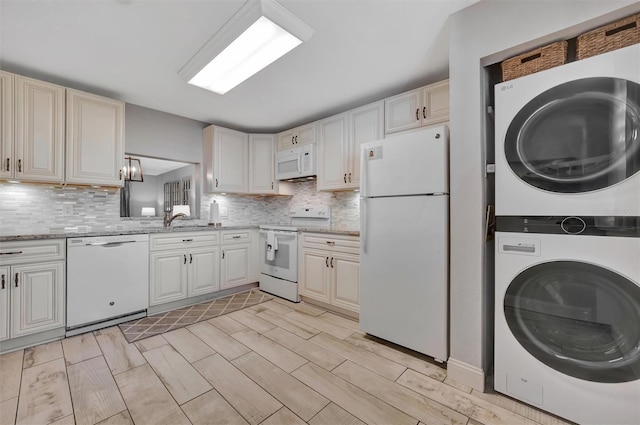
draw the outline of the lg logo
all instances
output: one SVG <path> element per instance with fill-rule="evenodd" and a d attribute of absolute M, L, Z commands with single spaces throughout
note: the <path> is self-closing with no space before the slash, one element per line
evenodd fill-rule
<path fill-rule="evenodd" d="M 508 84 L 510 85 L 505 85 L 501 87 L 501 91 L 505 91 L 506 90 L 511 89 L 513 88 L 513 84 Z"/>

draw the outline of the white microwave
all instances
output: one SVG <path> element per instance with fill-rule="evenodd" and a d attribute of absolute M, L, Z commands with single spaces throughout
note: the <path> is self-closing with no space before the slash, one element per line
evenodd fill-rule
<path fill-rule="evenodd" d="M 292 148 L 284 151 L 276 152 L 275 158 L 276 180 L 293 180 L 315 176 L 317 172 L 316 156 L 317 148 L 315 143 Z"/>

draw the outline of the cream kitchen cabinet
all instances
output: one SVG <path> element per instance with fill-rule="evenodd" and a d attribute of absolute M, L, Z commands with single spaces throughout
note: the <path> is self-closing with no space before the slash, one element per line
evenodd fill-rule
<path fill-rule="evenodd" d="M 64 331 L 65 321 L 65 240 L 47 240 L 44 241 L 4 242 L 0 251 L 0 306 L 2 310 L 0 320 L 0 340 L 4 340 L 22 337 L 56 329 Z"/>
<path fill-rule="evenodd" d="M 0 178 L 12 178 L 14 166 L 13 162 L 14 154 L 14 140 L 13 133 L 14 129 L 13 112 L 13 95 L 14 75 L 0 70 L 0 162 Z"/>
<path fill-rule="evenodd" d="M 275 136 L 267 134 L 251 134 L 249 137 L 249 185 L 248 192 L 254 194 L 274 194 L 278 193 L 278 183 L 275 179 Z"/>
<path fill-rule="evenodd" d="M 13 104 L 13 151 L 5 147 L 3 162 L 4 169 L 3 176 L 21 181 L 27 181 L 57 183 L 62 183 L 64 179 L 65 127 L 64 119 L 65 113 L 65 88 L 60 86 L 17 75 L 14 75 Z M 3 98 L 3 105 L 9 105 Z M 5 72 L 5 79 L 10 80 Z"/>
<path fill-rule="evenodd" d="M 301 259 L 299 273 L 300 295 L 331 305 L 354 312 L 359 312 L 359 238 L 352 236 L 303 233 L 300 254 Z"/>
<path fill-rule="evenodd" d="M 184 299 L 214 292 L 219 290 L 220 262 L 219 232 L 214 231 L 210 232 L 191 232 L 150 235 L 150 292 L 149 305 L 153 306 L 165 303 Z"/>
<path fill-rule="evenodd" d="M 380 101 L 363 106 L 350 111 L 327 118 L 318 122 L 318 139 L 319 143 L 318 152 L 318 190 L 346 190 L 359 188 L 360 178 L 360 145 L 365 142 L 376 140 L 383 138 L 384 103 Z"/>
<path fill-rule="evenodd" d="M 387 134 L 445 122 L 449 120 L 449 80 L 446 80 L 433 84 L 385 99 L 385 134 Z"/>
<path fill-rule="evenodd" d="M 316 123 L 312 122 L 278 134 L 278 139 L 277 150 L 279 151 L 288 149 L 293 146 L 314 143 L 316 140 Z"/>
<path fill-rule="evenodd" d="M 85 184 L 111 186 L 123 186 L 122 166 L 124 154 L 124 123 L 125 103 L 84 92 L 67 88 L 66 117 L 66 173 L 65 182 L 73 184 Z"/>
<path fill-rule="evenodd" d="M 255 236 L 251 229 L 236 231 L 232 230 L 226 231 L 221 231 L 221 289 L 226 289 L 254 282 L 253 278 L 255 274 L 253 269 L 256 267 L 254 251 L 254 245 L 253 241 Z"/>
<path fill-rule="evenodd" d="M 211 193 L 219 193 L 223 192 L 236 193 L 247 193 L 249 188 L 249 162 L 248 158 L 249 146 L 248 134 L 218 126 L 213 125 L 203 129 L 204 155 L 204 162 L 206 182 L 206 192 Z"/>

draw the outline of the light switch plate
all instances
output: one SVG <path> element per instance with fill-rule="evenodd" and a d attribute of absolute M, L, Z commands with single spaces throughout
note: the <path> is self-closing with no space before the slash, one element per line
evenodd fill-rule
<path fill-rule="evenodd" d="M 228 208 L 225 206 L 220 206 L 220 210 L 219 208 L 220 213 L 220 217 L 228 217 Z"/>

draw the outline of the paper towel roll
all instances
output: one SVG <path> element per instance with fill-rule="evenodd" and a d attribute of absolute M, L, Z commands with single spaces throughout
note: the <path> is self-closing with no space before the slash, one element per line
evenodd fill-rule
<path fill-rule="evenodd" d="M 213 223 L 213 224 L 221 222 L 220 221 L 219 204 L 214 200 L 210 205 L 210 212 L 209 223 Z"/>

